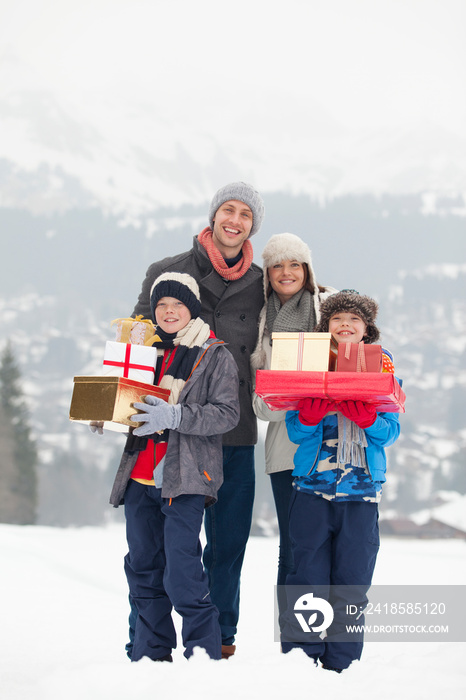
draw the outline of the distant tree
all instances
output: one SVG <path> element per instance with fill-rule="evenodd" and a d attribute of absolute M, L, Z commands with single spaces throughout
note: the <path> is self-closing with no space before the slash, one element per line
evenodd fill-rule
<path fill-rule="evenodd" d="M 10 430 L 2 404 L 0 402 L 0 522 L 7 523 L 16 523 L 17 500 L 14 495 L 14 485 L 17 480 L 17 472 L 14 459 L 14 441 L 11 429 Z"/>
<path fill-rule="evenodd" d="M 15 524 L 34 524 L 36 520 L 37 496 L 37 464 L 38 460 L 36 446 L 31 434 L 28 411 L 21 386 L 21 375 L 16 363 L 10 344 L 7 344 L 0 358 L 0 445 L 1 449 L 0 472 L 0 521 Z"/>

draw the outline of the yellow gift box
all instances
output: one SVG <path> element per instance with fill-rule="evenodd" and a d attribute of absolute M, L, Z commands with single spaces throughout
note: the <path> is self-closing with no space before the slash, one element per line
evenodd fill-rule
<path fill-rule="evenodd" d="M 106 376 L 75 376 L 74 381 L 74 387 L 69 414 L 70 420 L 83 423 L 102 422 L 105 429 L 121 432 L 129 432 L 129 427 L 138 427 L 142 423 L 130 421 L 130 416 L 138 412 L 134 408 L 134 402 L 144 402 L 145 396 L 150 395 L 168 401 L 169 391 L 160 387 L 122 377 Z"/>
<path fill-rule="evenodd" d="M 337 344 L 330 333 L 277 333 L 273 332 L 272 340 L 271 370 L 292 371 L 325 371 L 334 370 L 335 366 Z"/>
<path fill-rule="evenodd" d="M 121 318 L 113 320 L 111 324 L 112 325 L 116 324 L 116 330 L 115 341 L 118 342 L 139 345 L 144 345 L 154 336 L 154 325 L 150 319 L 144 319 L 142 315 L 139 315 L 134 318 Z"/>

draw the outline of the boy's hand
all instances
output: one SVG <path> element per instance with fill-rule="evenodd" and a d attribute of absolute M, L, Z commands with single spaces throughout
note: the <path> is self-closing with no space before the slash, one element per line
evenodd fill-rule
<path fill-rule="evenodd" d="M 102 421 L 91 421 L 89 424 L 90 431 L 97 434 L 102 435 L 103 433 L 103 428 L 104 422 Z"/>
<path fill-rule="evenodd" d="M 146 436 L 167 429 L 176 429 L 179 425 L 181 421 L 181 404 L 170 405 L 161 399 L 149 395 L 145 397 L 145 403 L 137 403 L 133 404 L 135 409 L 144 411 L 146 412 L 133 415 L 129 418 L 135 422 L 141 422 L 145 424 L 133 430 L 133 434 L 137 436 Z"/>
<path fill-rule="evenodd" d="M 356 401 L 352 400 L 338 402 L 337 409 L 346 417 L 355 423 L 361 428 L 364 429 L 371 426 L 375 421 L 377 417 L 377 412 L 375 407 L 373 404 L 369 404 L 359 400 Z"/>
<path fill-rule="evenodd" d="M 315 398 L 308 398 L 300 402 L 299 411 L 299 421 L 305 425 L 317 425 L 327 413 L 335 409 L 335 403 L 327 399 Z"/>

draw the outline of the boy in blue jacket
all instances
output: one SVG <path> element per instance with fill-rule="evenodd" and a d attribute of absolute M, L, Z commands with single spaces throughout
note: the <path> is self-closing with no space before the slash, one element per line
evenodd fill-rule
<path fill-rule="evenodd" d="M 295 642 L 282 628 L 282 649 L 285 653 L 296 647 L 302 648 L 316 663 L 319 659 L 325 669 L 340 672 L 361 656 L 363 644 L 362 633 L 350 638 L 345 634 L 346 624 L 354 624 L 356 619 L 346 617 L 346 606 L 350 601 L 345 591 L 356 588 L 361 599 L 356 602 L 362 607 L 367 603 L 366 593 L 370 586 L 379 546 L 378 511 L 386 469 L 385 447 L 396 441 L 400 429 L 398 413 L 377 412 L 374 405 L 360 401 L 347 400 L 336 403 L 328 399 L 310 398 L 304 400 L 299 410 L 288 412 L 286 422 L 290 440 L 299 445 L 294 460 L 294 491 L 290 506 L 290 532 L 295 566 L 286 581 L 287 587 L 301 585 L 332 586 L 331 600 L 334 616 L 325 638 L 313 632 Z M 332 295 L 321 304 L 321 319 L 315 331 L 330 332 L 337 343 L 375 343 L 379 337 L 379 331 L 375 323 L 378 307 L 374 300 L 351 290 Z M 383 371 L 394 371 L 390 356 L 384 351 Z M 365 622 L 360 616 L 358 624 Z M 295 616 L 290 612 L 289 620 Z"/>

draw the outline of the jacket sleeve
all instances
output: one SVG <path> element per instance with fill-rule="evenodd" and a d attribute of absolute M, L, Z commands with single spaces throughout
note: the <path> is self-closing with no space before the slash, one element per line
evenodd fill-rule
<path fill-rule="evenodd" d="M 220 346 L 210 359 L 206 372 L 209 389 L 206 403 L 202 405 L 198 403 L 182 403 L 182 415 L 180 424 L 176 431 L 184 434 L 206 436 L 222 434 L 231 430 L 238 424 L 240 416 L 239 399 L 239 384 L 237 367 L 233 357 L 227 348 Z"/>
<path fill-rule="evenodd" d="M 316 425 L 304 425 L 299 420 L 299 411 L 288 411 L 286 415 L 286 424 L 289 440 L 295 444 L 299 444 L 304 440 L 315 439 L 321 442 L 322 434 L 322 424 L 321 422 Z"/>
<path fill-rule="evenodd" d="M 279 422 L 285 420 L 286 415 L 287 411 L 277 410 L 271 410 L 267 405 L 262 398 L 257 395 L 254 390 L 252 398 L 254 414 L 261 420 L 271 422 Z"/>
<path fill-rule="evenodd" d="M 388 446 L 394 443 L 399 436 L 400 432 L 399 414 L 397 413 L 382 412 L 377 414 L 377 417 L 375 421 L 372 425 L 365 429 L 365 432 L 368 443 L 382 447 Z"/>
<path fill-rule="evenodd" d="M 286 412 L 281 410 L 277 411 L 271 410 L 262 398 L 257 395 L 255 390 L 256 384 L 256 373 L 258 369 L 270 370 L 270 337 L 267 330 L 265 322 L 265 313 L 266 307 L 263 307 L 260 318 L 259 327 L 262 328 L 262 334 L 261 347 L 257 346 L 251 359 L 252 393 L 252 403 L 254 414 L 261 420 L 268 422 L 280 422 L 285 420 Z M 256 354 L 260 356 L 255 366 L 253 359 Z M 261 330 L 258 334 L 261 335 Z"/>

